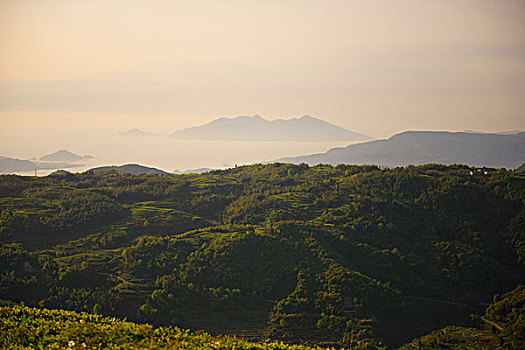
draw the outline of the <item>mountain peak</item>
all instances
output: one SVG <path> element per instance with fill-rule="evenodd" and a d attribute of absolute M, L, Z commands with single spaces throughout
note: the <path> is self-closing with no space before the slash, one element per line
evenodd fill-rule
<path fill-rule="evenodd" d="M 118 132 L 116 135 L 121 136 L 159 136 L 159 135 L 142 130 L 138 128 L 132 128 L 131 130 Z"/>
<path fill-rule="evenodd" d="M 300 116 L 299 120 L 320 120 L 320 119 L 313 117 L 309 115 L 305 115 L 301 117 Z"/>
<path fill-rule="evenodd" d="M 206 124 L 200 126 L 188 128 L 177 131 L 171 135 L 172 138 L 189 139 L 213 140 L 236 141 L 302 141 L 306 142 L 313 141 L 358 141 L 369 140 L 370 137 L 349 130 L 329 123 L 323 120 L 306 115 L 299 118 L 287 119 L 267 120 L 257 114 L 250 116 L 240 116 L 233 118 L 220 118 Z"/>
<path fill-rule="evenodd" d="M 62 154 L 73 155 L 75 154 L 65 149 L 60 149 L 62 150 L 57 151 L 51 154 Z"/>
<path fill-rule="evenodd" d="M 80 160 L 94 158 L 91 156 L 81 156 L 64 149 L 61 150 L 57 151 L 47 155 L 41 157 L 39 161 L 60 162 L 75 162 Z"/>

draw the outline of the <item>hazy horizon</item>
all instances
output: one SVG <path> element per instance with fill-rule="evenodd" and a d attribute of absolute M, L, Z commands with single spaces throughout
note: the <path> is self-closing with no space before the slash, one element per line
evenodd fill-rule
<path fill-rule="evenodd" d="M 524 344 L 525 290 L 525 0 L 0 0 L 0 348 L 241 349 L 488 349 L 514 349 Z"/>
<path fill-rule="evenodd" d="M 0 155 L 21 158 L 67 149 L 77 153 L 93 150 L 104 153 L 97 143 L 103 144 L 107 152 L 126 148 L 113 138 L 100 142 L 100 136 L 136 128 L 155 133 L 167 134 L 183 128 L 204 124 L 217 118 L 259 114 L 268 120 L 287 119 L 310 115 L 356 132 L 380 139 L 408 130 L 429 130 L 499 132 L 525 128 L 525 2 L 517 0 L 488 1 L 450 0 L 349 1 L 337 0 L 325 2 L 301 1 L 211 1 L 191 2 L 155 0 L 63 1 L 4 0 L 0 4 L 0 38 L 2 45 L 0 62 Z M 274 147 L 279 156 L 321 152 L 340 143 L 318 146 Z M 254 144 L 243 148 L 252 154 L 238 153 L 238 164 L 244 159 L 263 160 L 264 146 Z M 187 165 L 207 163 L 214 159 L 195 151 Z M 160 152 L 179 152 L 173 143 L 154 145 L 143 144 Z M 131 145 L 122 159 L 138 159 L 139 145 Z M 175 164 L 167 170 L 185 167 Z M 224 152 L 237 152 L 233 146 Z M 94 135 L 91 146 L 88 135 Z"/>

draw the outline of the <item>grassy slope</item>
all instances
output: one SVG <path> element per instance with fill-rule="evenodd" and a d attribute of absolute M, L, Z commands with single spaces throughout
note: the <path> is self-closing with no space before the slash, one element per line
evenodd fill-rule
<path fill-rule="evenodd" d="M 107 348 L 114 349 L 279 349 L 322 349 L 296 345 L 289 345 L 275 342 L 265 343 L 250 343 L 234 337 L 220 336 L 215 337 L 205 333 L 193 333 L 173 327 L 163 327 L 155 328 L 147 324 L 138 324 L 90 314 L 59 310 L 51 310 L 25 307 L 21 306 L 0 307 L 0 347 L 6 349 L 103 349 Z"/>

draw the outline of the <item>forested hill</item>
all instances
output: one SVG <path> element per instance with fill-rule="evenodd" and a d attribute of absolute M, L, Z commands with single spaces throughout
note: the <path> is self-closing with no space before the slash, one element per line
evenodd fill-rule
<path fill-rule="evenodd" d="M 232 336 L 213 336 L 199 331 L 194 333 L 174 327 L 153 327 L 148 324 L 138 324 L 100 316 L 61 310 L 49 310 L 41 307 L 32 308 L 16 305 L 2 305 L 0 309 L 0 347 L 4 349 L 51 348 L 86 349 L 112 348 L 125 349 L 178 349 L 195 350 L 199 349 L 276 350 L 323 350 L 319 346 L 312 347 L 267 341 L 257 343 L 251 342 Z M 449 326 L 403 345 L 399 350 L 419 349 L 423 350 L 436 349 L 492 349 L 497 348 L 524 349 L 525 343 L 516 334 L 523 331 L 524 324 L 518 315 L 524 311 L 525 285 L 501 297 L 489 307 L 486 315 L 499 323 L 485 320 L 504 330 L 499 333 L 487 330 L 465 327 Z"/>
<path fill-rule="evenodd" d="M 87 172 L 105 172 L 112 171 L 119 172 L 131 175 L 143 175 L 148 174 L 165 175 L 169 174 L 169 173 L 159 169 L 144 166 L 136 164 L 124 164 L 126 165 L 114 166 L 116 165 L 110 166 L 102 166 L 94 168 L 87 170 Z"/>
<path fill-rule="evenodd" d="M 0 299 L 48 307 L 90 312 L 158 325 L 171 325 L 218 334 L 232 334 L 251 339 L 273 339 L 287 342 L 351 347 L 365 349 L 383 345 L 395 347 L 448 325 L 480 329 L 485 322 L 475 315 L 511 323 L 524 317 L 518 296 L 511 302 L 501 302 L 485 313 L 486 305 L 502 300 L 494 295 L 510 291 L 523 281 L 525 257 L 525 176 L 522 172 L 437 165 L 389 169 L 372 166 L 319 166 L 273 164 L 248 166 L 202 174 L 170 175 L 131 175 L 113 172 L 72 174 L 41 177 L 0 176 Z M 514 335 L 501 332 L 499 342 L 520 344 L 519 321 Z M 443 335 L 431 333 L 422 341 L 435 341 Z"/>

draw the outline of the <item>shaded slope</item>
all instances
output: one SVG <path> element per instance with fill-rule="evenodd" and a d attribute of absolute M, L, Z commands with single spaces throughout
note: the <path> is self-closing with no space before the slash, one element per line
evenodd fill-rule
<path fill-rule="evenodd" d="M 372 164 L 391 167 L 431 163 L 446 164 L 466 164 L 471 166 L 501 167 L 513 169 L 522 164 L 525 157 L 525 133 L 509 135 L 462 133 L 441 132 L 410 131 L 397 134 L 386 140 L 379 140 L 348 146 L 344 148 L 335 148 L 321 154 L 278 159 L 282 162 L 317 164 Z"/>

